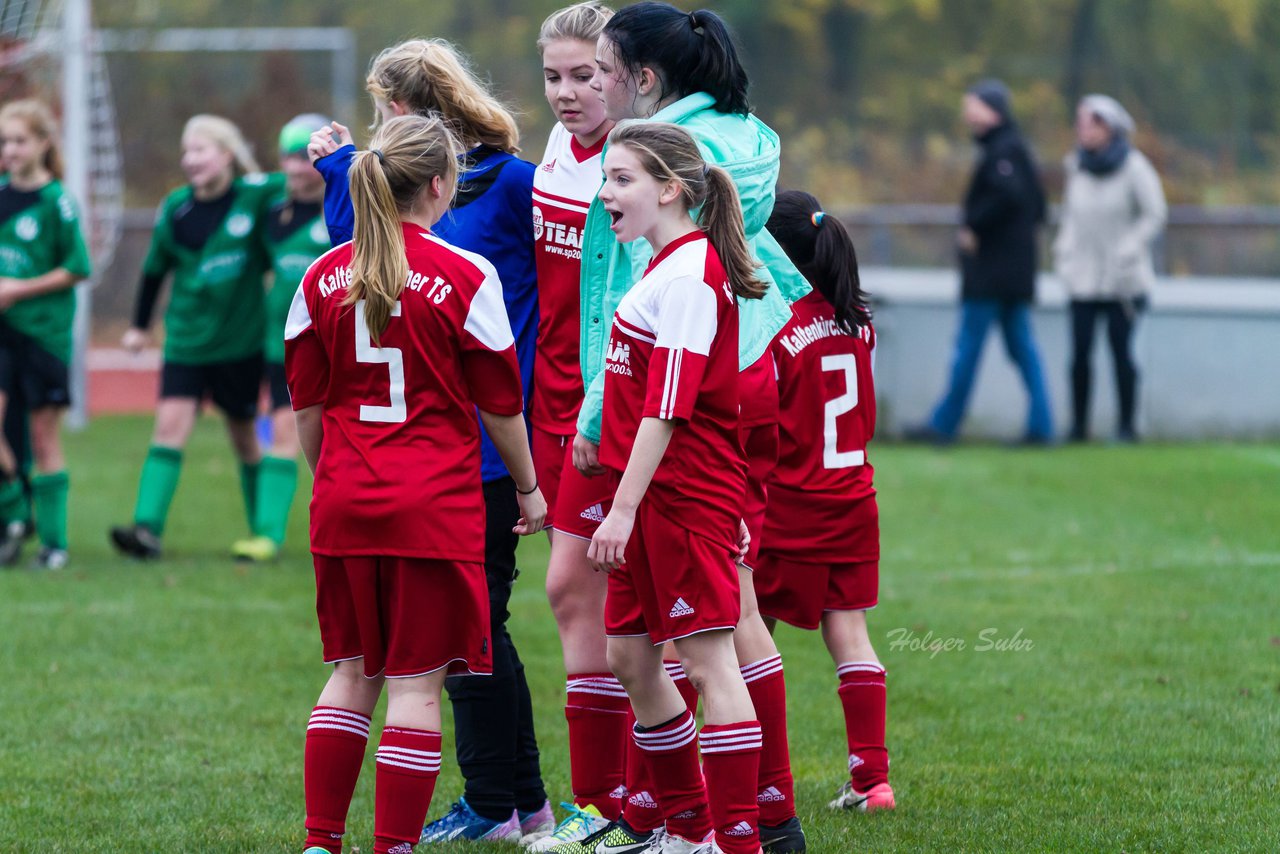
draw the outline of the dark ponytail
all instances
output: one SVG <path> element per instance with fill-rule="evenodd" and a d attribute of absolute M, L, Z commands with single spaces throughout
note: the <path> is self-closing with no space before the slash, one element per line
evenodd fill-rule
<path fill-rule="evenodd" d="M 837 218 L 825 214 L 818 200 L 809 193 L 798 191 L 779 192 L 766 227 L 782 247 L 794 265 L 834 308 L 837 326 L 848 334 L 857 334 L 857 329 L 870 325 L 871 317 L 867 296 L 861 287 L 856 254 L 853 242 L 843 225 Z"/>
<path fill-rule="evenodd" d="M 641 2 L 623 8 L 614 15 L 604 27 L 603 34 L 611 42 L 618 61 L 633 76 L 646 66 L 654 70 L 659 79 L 659 102 L 674 96 L 679 99 L 698 92 L 706 92 L 715 98 L 715 111 L 747 115 L 751 110 L 747 95 L 748 78 L 730 32 L 722 19 L 712 11 L 704 10 L 686 13 L 665 2 Z"/>

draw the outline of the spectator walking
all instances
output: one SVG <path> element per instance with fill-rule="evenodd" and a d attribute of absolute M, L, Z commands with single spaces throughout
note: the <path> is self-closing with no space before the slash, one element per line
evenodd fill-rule
<path fill-rule="evenodd" d="M 1118 406 L 1117 439 L 1127 442 L 1138 441 L 1135 420 L 1138 373 L 1132 349 L 1136 320 L 1146 307 L 1148 293 L 1155 279 L 1151 246 L 1166 221 L 1167 207 L 1159 177 L 1148 159 L 1130 144 L 1135 122 L 1122 105 L 1109 96 L 1096 94 L 1083 97 L 1076 112 L 1077 146 L 1064 161 L 1065 182 L 1060 229 L 1054 244 L 1055 266 L 1069 293 L 1072 343 L 1071 378 L 1072 400 L 1071 442 L 1088 440 L 1092 378 L 1092 347 L 1098 319 L 1104 316 L 1113 360 Z"/>
<path fill-rule="evenodd" d="M 1012 115 L 1009 91 L 1001 81 L 985 80 L 972 87 L 963 98 L 963 117 L 980 147 L 980 155 L 963 203 L 963 224 L 957 235 L 962 284 L 961 319 L 946 392 L 925 424 L 907 429 L 906 438 L 943 444 L 954 442 L 964 417 L 987 333 L 992 323 L 999 323 L 1008 354 L 1021 373 L 1030 400 L 1023 443 L 1046 444 L 1053 440 L 1052 418 L 1044 376 L 1030 320 L 1030 307 L 1034 297 L 1037 263 L 1036 232 L 1045 215 L 1045 198 L 1034 159 Z"/>

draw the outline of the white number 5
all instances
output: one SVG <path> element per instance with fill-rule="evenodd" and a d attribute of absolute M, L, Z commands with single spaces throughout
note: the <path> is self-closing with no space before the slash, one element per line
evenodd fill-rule
<path fill-rule="evenodd" d="M 355 345 L 357 362 L 369 364 L 386 364 L 389 372 L 390 406 L 360 405 L 360 421 L 386 423 L 401 423 L 407 420 L 407 409 L 405 397 L 405 380 L 402 351 L 398 348 L 374 347 L 364 314 L 365 300 L 359 300 L 353 313 L 355 320 Z M 401 303 L 397 300 L 391 312 L 392 317 L 401 317 Z"/>
<path fill-rule="evenodd" d="M 824 372 L 842 371 L 845 377 L 846 393 L 826 402 L 824 409 L 824 443 L 823 464 L 825 469 L 837 469 L 865 465 L 865 452 L 861 450 L 843 452 L 837 451 L 837 418 L 855 408 L 858 403 L 858 394 L 856 360 L 853 354 L 825 355 L 821 361 L 821 367 Z"/>

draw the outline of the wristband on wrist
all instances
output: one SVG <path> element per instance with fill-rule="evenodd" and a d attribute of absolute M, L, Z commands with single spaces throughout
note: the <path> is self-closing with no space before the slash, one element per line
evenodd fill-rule
<path fill-rule="evenodd" d="M 525 491 L 520 490 L 517 485 L 516 490 L 519 495 L 525 496 L 530 495 L 538 489 L 538 484 L 535 478 L 535 483 L 529 490 Z"/>

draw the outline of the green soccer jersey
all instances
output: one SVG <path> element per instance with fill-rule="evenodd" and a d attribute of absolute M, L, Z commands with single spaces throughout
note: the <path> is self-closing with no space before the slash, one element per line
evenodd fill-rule
<path fill-rule="evenodd" d="M 330 249 L 329 236 L 320 202 L 310 203 L 291 202 L 282 196 L 271 206 L 263 235 L 273 274 L 272 284 L 266 298 L 266 323 L 264 355 L 267 362 L 284 363 L 284 328 L 293 297 L 306 271 L 315 259 Z"/>
<path fill-rule="evenodd" d="M 194 249 L 179 243 L 174 234 L 174 219 L 193 199 L 193 189 L 188 185 L 171 192 L 161 205 L 144 269 L 146 276 L 163 276 L 172 272 L 172 290 L 165 316 L 164 360 L 181 364 L 206 364 L 244 359 L 262 350 L 264 327 L 264 302 L 263 279 L 269 263 L 260 234 L 271 201 L 283 187 L 283 175 L 254 174 L 235 179 L 231 189 L 232 199 L 223 221 L 199 249 Z"/>
<path fill-rule="evenodd" d="M 8 175 L 0 175 L 0 277 L 31 279 L 61 267 L 80 279 L 90 275 L 89 255 L 80 230 L 76 205 L 56 179 L 36 191 L 19 191 L 12 187 Z M 3 315 L 10 326 L 29 336 L 50 353 L 67 362 L 71 360 L 73 323 L 76 301 L 73 287 L 15 302 Z"/>

